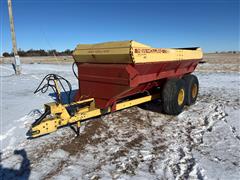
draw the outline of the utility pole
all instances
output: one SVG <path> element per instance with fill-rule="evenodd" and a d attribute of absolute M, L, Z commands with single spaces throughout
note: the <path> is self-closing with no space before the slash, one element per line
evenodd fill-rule
<path fill-rule="evenodd" d="M 21 65 L 20 58 L 17 51 L 16 37 L 14 27 L 13 15 L 12 10 L 12 1 L 10 0 L 8 0 L 8 8 L 10 23 L 11 33 L 12 41 L 14 56 L 14 66 L 15 74 L 18 75 L 21 73 Z"/>

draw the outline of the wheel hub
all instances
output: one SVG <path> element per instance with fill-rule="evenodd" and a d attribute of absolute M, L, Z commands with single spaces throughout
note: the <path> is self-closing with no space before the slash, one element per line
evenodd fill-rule
<path fill-rule="evenodd" d="M 183 104 L 184 100 L 184 98 L 185 94 L 184 89 L 180 89 L 178 95 L 178 104 L 179 106 Z"/>
<path fill-rule="evenodd" d="M 195 84 L 193 84 L 191 94 L 193 99 L 194 98 L 197 96 L 197 85 Z"/>

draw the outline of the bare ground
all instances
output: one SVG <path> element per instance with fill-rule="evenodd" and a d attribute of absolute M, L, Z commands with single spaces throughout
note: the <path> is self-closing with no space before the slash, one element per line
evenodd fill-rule
<path fill-rule="evenodd" d="M 80 136 L 76 137 L 68 130 L 59 130 L 66 135 L 57 138 L 53 141 L 50 141 L 43 145 L 39 143 L 37 139 L 27 143 L 25 149 L 29 149 L 29 158 L 31 161 L 32 177 L 43 179 L 140 179 L 213 179 L 214 177 L 222 179 L 230 178 L 235 180 L 239 174 L 238 171 L 240 167 L 240 154 L 237 153 L 237 148 L 240 144 L 240 138 L 237 129 L 234 124 L 229 124 L 228 119 L 227 107 L 239 110 L 240 106 L 238 97 L 226 101 L 225 97 L 219 97 L 219 94 L 215 94 L 218 90 L 212 90 L 214 91 L 201 93 L 197 104 L 190 107 L 186 107 L 185 112 L 176 117 L 161 114 L 155 110 L 160 108 L 154 103 L 150 103 L 146 104 L 142 107 L 135 107 L 124 110 L 97 118 L 86 122 Z M 222 141 L 228 141 L 228 136 L 233 136 L 232 141 L 238 145 L 229 149 L 228 152 L 213 153 L 211 145 L 205 136 L 211 136 Z M 226 176 L 208 174 L 201 164 L 201 160 L 198 155 L 202 156 L 214 164 L 211 168 L 215 169 L 217 165 L 226 166 L 230 170 L 225 169 Z M 218 134 L 216 136 L 216 124 L 222 124 L 227 134 L 226 140 Z M 34 145 L 35 143 L 41 147 L 33 150 L 30 146 Z"/>

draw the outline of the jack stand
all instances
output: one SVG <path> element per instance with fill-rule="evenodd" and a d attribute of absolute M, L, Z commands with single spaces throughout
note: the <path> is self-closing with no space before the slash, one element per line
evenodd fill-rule
<path fill-rule="evenodd" d="M 76 126 L 77 130 L 77 136 L 81 135 L 80 134 L 80 125 L 81 125 L 79 120 L 76 124 L 77 128 Z"/>
<path fill-rule="evenodd" d="M 70 128 L 76 133 L 76 136 L 79 136 L 80 134 L 80 128 L 81 124 L 79 120 L 75 125 L 76 126 L 72 126 L 71 124 Z"/>

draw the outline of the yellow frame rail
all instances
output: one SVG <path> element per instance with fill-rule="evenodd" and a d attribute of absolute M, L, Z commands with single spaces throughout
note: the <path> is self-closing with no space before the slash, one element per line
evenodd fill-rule
<path fill-rule="evenodd" d="M 111 108 L 109 107 L 106 109 L 100 109 L 95 107 L 95 102 L 93 98 L 91 98 L 86 100 L 75 102 L 69 105 L 64 105 L 53 102 L 51 103 L 45 104 L 45 112 L 46 110 L 50 111 L 50 114 L 46 115 L 46 117 L 36 124 L 33 124 L 30 130 L 31 137 L 33 138 L 37 137 L 54 132 L 55 131 L 59 128 L 67 125 L 71 125 L 75 124 L 79 129 L 80 125 L 80 122 L 84 120 L 102 115 L 106 114 L 111 112 Z M 150 95 L 122 102 L 116 104 L 116 111 L 120 110 L 140 104 L 151 101 L 160 97 L 160 94 L 153 94 L 155 95 Z M 87 105 L 78 109 L 76 113 L 72 116 L 69 114 L 66 108 L 70 106 L 83 104 L 86 103 Z"/>

